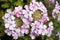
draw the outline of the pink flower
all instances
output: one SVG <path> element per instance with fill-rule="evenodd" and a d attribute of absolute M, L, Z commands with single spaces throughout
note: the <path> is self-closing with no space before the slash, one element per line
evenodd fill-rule
<path fill-rule="evenodd" d="M 16 7 L 15 6 L 14 14 L 15 16 L 20 17 L 22 11 L 22 7 L 20 6 Z"/>
<path fill-rule="evenodd" d="M 54 3 L 56 1 L 54 0 L 49 0 L 50 3 Z"/>
<path fill-rule="evenodd" d="M 42 22 L 40 21 L 45 22 L 49 21 L 48 15 L 47 14 L 47 10 L 45 6 L 44 6 L 42 2 L 37 3 L 39 2 L 33 2 L 29 4 L 31 5 L 29 7 L 30 9 L 33 13 L 33 14 L 31 14 L 32 16 L 34 13 L 34 12 L 38 10 L 42 11 L 41 14 L 42 14 L 42 18 L 38 20 L 36 20 Z M 33 16 L 32 19 L 34 19 Z M 35 0 L 33 0 L 33 1 L 34 1 Z"/>
<path fill-rule="evenodd" d="M 31 24 L 31 28 L 32 26 L 31 30 L 31 34 L 30 35 L 32 38 L 33 39 L 36 37 L 34 36 L 45 35 L 46 35 L 47 31 L 47 26 L 42 23 L 41 23 L 37 21 L 35 21 L 35 22 Z"/>
<path fill-rule="evenodd" d="M 34 34 L 30 34 L 31 39 L 35 39 L 35 35 Z"/>
<path fill-rule="evenodd" d="M 20 29 L 22 31 L 20 31 L 23 35 L 24 33 L 27 34 L 29 33 L 29 25 L 24 25 L 26 24 L 22 25 Z"/>
<path fill-rule="evenodd" d="M 53 10 L 52 14 L 53 18 L 58 20 L 59 22 L 60 20 L 60 16 L 59 18 L 60 14 L 60 6 L 58 2 L 56 0 L 56 4 L 54 9 Z"/>
<path fill-rule="evenodd" d="M 26 5 L 23 7 L 28 11 L 29 11 L 29 7 L 30 6 Z"/>
<path fill-rule="evenodd" d="M 18 39 L 18 35 L 15 31 L 12 35 L 13 37 L 13 39 Z"/>
<path fill-rule="evenodd" d="M 34 2 L 30 3 L 29 9 L 33 11 L 37 10 L 37 8 L 36 3 L 32 3 Z"/>
<path fill-rule="evenodd" d="M 6 28 L 5 33 L 7 33 L 7 35 L 11 36 L 12 34 L 12 33 L 8 28 L 7 30 Z"/>
<path fill-rule="evenodd" d="M 49 26 L 47 30 L 47 36 L 50 37 L 52 33 L 53 29 L 53 22 L 51 22 L 50 21 Z"/>
<path fill-rule="evenodd" d="M 36 2 L 36 0 L 32 0 L 32 2 Z"/>
<path fill-rule="evenodd" d="M 13 12 L 11 10 L 7 10 L 8 12 L 2 17 L 4 21 L 5 25 L 5 29 L 6 27 L 5 32 L 6 34 L 7 32 L 7 35 L 11 36 L 12 34 L 13 38 L 14 39 L 18 39 L 18 37 L 23 36 L 25 35 L 23 34 L 28 34 L 29 32 L 29 25 L 22 23 L 24 24 L 20 27 L 18 29 L 15 22 L 15 18 Z M 24 19 L 23 23 L 25 21 Z M 9 12 L 10 11 L 12 12 Z M 21 16 L 21 18 L 22 18 L 22 17 Z M 26 22 L 27 22 L 27 21 L 26 20 Z"/>
<path fill-rule="evenodd" d="M 58 21 L 60 21 L 60 14 L 58 17 Z"/>

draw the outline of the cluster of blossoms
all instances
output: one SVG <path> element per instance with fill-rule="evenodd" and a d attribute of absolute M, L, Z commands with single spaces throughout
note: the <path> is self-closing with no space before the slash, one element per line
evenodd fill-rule
<path fill-rule="evenodd" d="M 21 18 L 26 25 L 26 21 L 28 24 L 30 23 L 34 20 L 37 20 L 41 22 L 42 20 L 42 22 L 46 22 L 49 21 L 48 15 L 47 14 L 47 10 L 43 4 L 44 3 L 40 2 L 39 3 L 35 1 L 32 1 L 29 6 L 27 5 L 24 6 L 25 10 L 24 8 L 23 10 L 21 6 L 15 7 L 15 8 L 14 12 L 15 16 L 20 17 L 21 17 Z M 35 14 L 36 11 L 40 11 L 41 13 L 38 14 L 39 16 L 36 16 L 37 15 L 37 12 L 35 16 Z M 36 18 L 38 17 L 38 19 Z M 25 21 L 24 22 L 24 20 L 25 20 Z"/>
<path fill-rule="evenodd" d="M 51 22 L 49 23 L 49 27 L 47 29 L 47 25 L 43 24 L 49 21 L 49 17 L 48 16 L 46 7 L 44 6 L 42 2 L 36 2 L 35 0 L 31 0 L 33 1 L 29 4 L 31 5 L 25 5 L 24 8 L 25 8 L 24 10 L 21 6 L 15 7 L 14 11 L 12 11 L 9 9 L 8 8 L 7 12 L 3 17 L 3 18 L 5 25 L 5 33 L 7 33 L 7 35 L 11 36 L 12 35 L 14 39 L 18 39 L 18 37 L 23 36 L 25 35 L 23 34 L 28 34 L 30 29 L 31 29 L 30 34 L 30 36 L 33 40 L 35 37 L 35 36 L 44 35 L 50 36 L 52 32 L 53 28 L 53 23 Z M 20 17 L 20 20 L 22 20 L 22 21 L 22 25 L 21 26 L 16 24 L 16 16 L 19 20 Z M 21 24 L 21 21 L 20 21 L 17 22 L 20 22 Z M 20 27 L 17 27 L 18 26 Z M 30 27 L 31 25 L 31 28 Z"/>
<path fill-rule="evenodd" d="M 54 9 L 52 13 L 53 18 L 58 20 L 59 22 L 60 20 L 60 6 L 58 2 L 56 0 L 56 4 Z"/>
<path fill-rule="evenodd" d="M 49 27 L 47 29 L 47 25 L 44 24 L 37 21 L 35 21 L 35 22 L 31 24 L 31 28 L 32 26 L 31 30 L 31 34 L 30 35 L 33 40 L 36 36 L 42 35 L 44 35 L 42 36 L 47 35 L 49 38 L 53 29 L 53 23 L 51 22 L 49 23 Z"/>
<path fill-rule="evenodd" d="M 3 18 L 5 25 L 5 33 L 7 33 L 7 35 L 11 36 L 12 35 L 14 39 L 16 39 L 21 36 L 24 36 L 24 34 L 28 34 L 29 33 L 28 28 L 29 30 L 29 25 L 25 25 L 23 22 L 23 25 L 21 27 L 17 28 L 14 15 L 12 11 L 10 10 L 12 9 L 8 9 L 7 12 L 3 17 Z"/>

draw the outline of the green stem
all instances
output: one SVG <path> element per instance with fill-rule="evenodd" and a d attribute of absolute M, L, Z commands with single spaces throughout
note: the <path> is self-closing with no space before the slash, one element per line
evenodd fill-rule
<path fill-rule="evenodd" d="M 44 40 L 44 36 L 42 36 L 42 40 Z"/>

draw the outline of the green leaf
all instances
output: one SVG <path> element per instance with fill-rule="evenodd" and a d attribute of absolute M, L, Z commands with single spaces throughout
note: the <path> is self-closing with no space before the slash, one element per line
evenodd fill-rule
<path fill-rule="evenodd" d="M 2 9 L 0 12 L 0 15 L 1 13 L 0 18 L 4 15 L 4 11 Z"/>
<path fill-rule="evenodd" d="M 8 0 L 0 0 L 1 1 L 7 2 L 6 1 Z"/>
<path fill-rule="evenodd" d="M 55 30 L 58 31 L 60 31 L 60 24 L 58 20 L 54 20 L 54 25 L 53 25 Z"/>
<path fill-rule="evenodd" d="M 23 37 L 19 37 L 18 40 L 24 40 Z"/>
<path fill-rule="evenodd" d="M 1 37 L 5 34 L 4 31 L 0 31 L 0 37 Z"/>
<path fill-rule="evenodd" d="M 27 1 L 28 5 L 32 0 L 28 0 L 30 1 L 27 0 Z"/>
<path fill-rule="evenodd" d="M 24 38 L 25 40 L 29 40 L 31 39 L 27 36 L 25 36 Z"/>
<path fill-rule="evenodd" d="M 0 20 L 0 24 L 1 22 L 0 27 L 0 37 L 4 35 L 5 34 L 4 31 L 5 29 L 3 20 Z"/>
<path fill-rule="evenodd" d="M 17 6 L 23 6 L 23 2 L 18 0 L 17 2 L 14 2 L 14 5 Z"/>
<path fill-rule="evenodd" d="M 0 12 L 1 16 L 0 14 L 0 37 L 1 37 L 5 34 L 4 31 L 5 30 L 4 25 L 4 21 L 2 19 L 3 14 L 4 16 L 4 11 L 2 9 Z"/>
<path fill-rule="evenodd" d="M 18 40 L 31 40 L 29 36 L 25 36 L 23 37 L 19 37 Z"/>
<path fill-rule="evenodd" d="M 0 6 L 3 8 L 8 8 L 10 6 L 9 3 L 5 3 Z"/>
<path fill-rule="evenodd" d="M 8 0 L 12 3 L 13 0 Z"/>
<path fill-rule="evenodd" d="M 55 40 L 51 37 L 50 37 L 45 40 Z"/>

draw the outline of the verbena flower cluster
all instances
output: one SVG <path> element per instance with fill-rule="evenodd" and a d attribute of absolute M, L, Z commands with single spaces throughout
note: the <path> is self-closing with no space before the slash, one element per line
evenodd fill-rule
<path fill-rule="evenodd" d="M 53 10 L 52 14 L 53 18 L 58 20 L 59 22 L 60 20 L 60 6 L 58 2 L 56 0 L 56 4 L 54 9 Z"/>
<path fill-rule="evenodd" d="M 2 17 L 4 21 L 5 24 L 5 33 L 7 33 L 7 35 L 12 36 L 13 37 L 13 39 L 18 39 L 18 37 L 24 36 L 24 34 L 27 34 L 28 35 L 29 34 L 30 37 L 31 37 L 31 39 L 35 39 L 35 37 L 41 35 L 44 36 L 44 35 L 47 35 L 49 37 L 51 36 L 53 30 L 53 22 L 51 21 L 48 24 L 48 26 L 45 23 L 49 21 L 48 13 L 47 13 L 47 10 L 46 8 L 42 2 L 36 2 L 35 0 L 32 0 L 32 2 L 29 5 L 26 5 L 24 6 L 24 9 L 22 8 L 22 6 L 15 7 L 14 11 L 11 10 L 11 9 L 7 9 L 7 11 L 4 16 Z M 55 20 L 55 18 L 58 18 L 58 21 L 60 21 L 60 11 L 59 10 L 60 10 L 60 6 L 59 5 L 58 2 L 56 2 L 56 6 L 55 6 L 55 9 L 53 10 L 52 15 Z M 19 22 L 23 24 L 19 24 Z M 21 20 L 21 21 L 18 21 L 18 20 Z M 16 18 L 18 18 L 17 20 Z M 58 14 L 56 15 L 56 14 Z M 19 24 L 19 25 L 18 24 Z"/>
<path fill-rule="evenodd" d="M 51 34 L 53 29 L 53 23 L 51 22 L 49 23 L 49 27 L 47 29 L 47 25 L 46 25 L 41 22 L 41 23 L 37 21 L 35 21 L 35 22 L 31 24 L 31 28 L 32 26 L 31 31 L 30 37 L 33 39 L 36 37 L 34 36 L 44 35 L 42 36 L 47 35 L 49 38 Z"/>
<path fill-rule="evenodd" d="M 26 34 L 30 33 L 29 32 L 28 28 L 29 30 L 29 25 L 27 25 L 23 24 L 22 26 L 18 28 L 16 25 L 15 18 L 13 12 L 9 9 L 8 8 L 7 12 L 3 17 L 5 25 L 5 29 L 6 27 L 5 32 L 6 34 L 7 32 L 7 35 L 11 36 L 12 35 L 14 39 L 16 39 L 21 36 L 24 36 L 24 32 Z"/>

